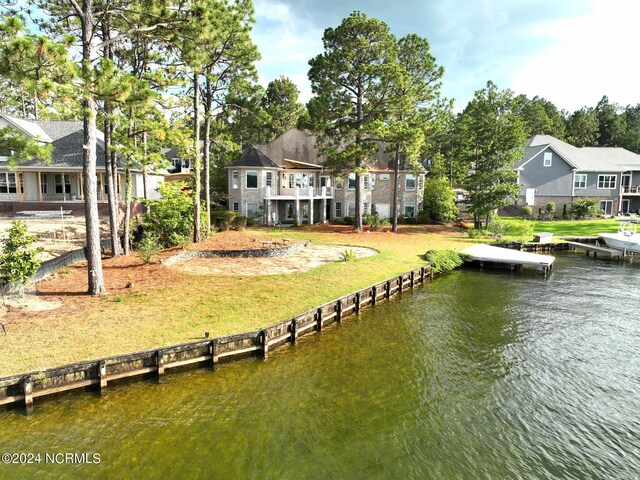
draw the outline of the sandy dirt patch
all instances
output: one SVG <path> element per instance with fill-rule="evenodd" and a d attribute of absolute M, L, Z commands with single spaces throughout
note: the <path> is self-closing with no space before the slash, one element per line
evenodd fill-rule
<path fill-rule="evenodd" d="M 340 254 L 346 250 L 353 250 L 357 258 L 371 257 L 379 252 L 370 248 L 332 245 L 312 245 L 285 257 L 261 258 L 204 258 L 192 259 L 177 263 L 172 267 L 188 273 L 202 275 L 225 275 L 244 276 L 288 274 L 307 271 L 328 263 L 340 261 Z"/>

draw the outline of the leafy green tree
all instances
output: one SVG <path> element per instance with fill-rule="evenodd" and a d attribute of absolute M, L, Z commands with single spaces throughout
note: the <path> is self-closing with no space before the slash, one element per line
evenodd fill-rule
<path fill-rule="evenodd" d="M 562 115 L 557 109 L 553 103 L 545 99 L 536 96 L 530 100 L 525 95 L 519 95 L 516 99 L 516 104 L 519 104 L 519 112 L 529 136 L 540 135 L 550 135 L 563 140 L 565 136 L 565 121 Z"/>
<path fill-rule="evenodd" d="M 38 256 L 43 248 L 33 248 L 32 245 L 37 241 L 37 237 L 28 234 L 26 223 L 21 221 L 13 221 L 10 228 L 7 231 L 8 236 L 1 241 L 2 247 L 0 250 L 0 288 L 4 290 L 5 286 L 21 288 L 27 283 L 30 277 L 36 273 L 41 264 Z"/>
<path fill-rule="evenodd" d="M 147 200 L 148 211 L 144 214 L 142 223 L 145 237 L 156 239 L 161 246 L 165 248 L 185 244 L 192 234 L 193 224 L 193 207 L 189 195 L 185 192 L 187 184 L 183 182 L 170 182 L 160 184 L 159 191 L 162 198 L 158 200 Z"/>
<path fill-rule="evenodd" d="M 577 147 L 590 146 L 594 146 L 598 145 L 599 131 L 599 124 L 597 116 L 592 108 L 585 107 L 574 112 L 567 118 L 566 127 L 566 138 L 568 142 Z"/>
<path fill-rule="evenodd" d="M 630 105 L 626 107 L 623 114 L 626 127 L 625 133 L 622 141 L 621 146 L 635 153 L 640 153 L 640 104 L 633 106 Z"/>
<path fill-rule="evenodd" d="M 269 127 L 272 139 L 295 127 L 304 108 L 298 101 L 299 91 L 297 87 L 287 76 L 282 76 L 269 82 L 262 100 L 262 106 L 269 117 L 270 121 Z"/>
<path fill-rule="evenodd" d="M 446 177 L 441 176 L 439 177 L 429 177 L 425 182 L 423 202 L 423 212 L 418 213 L 427 223 L 434 224 L 445 224 L 456 220 L 459 210 L 455 202 L 455 194 Z"/>
<path fill-rule="evenodd" d="M 607 96 L 603 96 L 595 108 L 595 112 L 599 125 L 599 136 L 598 140 L 600 146 L 619 146 L 624 140 L 626 126 L 624 116 L 620 114 L 620 105 L 610 103 Z"/>
<path fill-rule="evenodd" d="M 313 130 L 318 133 L 318 148 L 328 156 L 327 166 L 336 171 L 353 171 L 355 175 L 355 229 L 362 229 L 363 195 L 363 177 L 368 171 L 366 161 L 373 161 L 378 148 L 376 133 L 379 128 L 379 122 L 385 118 L 393 103 L 391 89 L 401 73 L 397 63 L 397 46 L 395 37 L 391 34 L 388 25 L 377 19 L 369 18 L 363 13 L 356 11 L 342 21 L 338 27 L 326 29 L 323 36 L 324 52 L 309 61 L 310 69 L 308 74 L 314 96 L 307 105 Z"/>
<path fill-rule="evenodd" d="M 581 199 L 577 199 L 571 202 L 571 213 L 575 218 L 580 219 L 584 218 L 587 216 L 592 216 L 596 215 L 602 211 L 599 208 L 599 200 L 592 198 L 585 198 Z"/>
<path fill-rule="evenodd" d="M 514 165 L 522 156 L 527 134 L 522 121 L 517 113 L 513 92 L 507 89 L 500 91 L 494 83 L 489 81 L 484 89 L 475 92 L 474 97 L 460 115 L 456 125 L 457 137 L 460 147 L 457 153 L 459 161 L 468 166 L 470 172 L 465 181 L 465 187 L 470 192 L 469 209 L 474 215 L 475 228 L 480 228 L 482 219 L 488 227 L 490 215 L 493 211 L 508 204 L 510 197 L 515 198 L 520 192 Z"/>

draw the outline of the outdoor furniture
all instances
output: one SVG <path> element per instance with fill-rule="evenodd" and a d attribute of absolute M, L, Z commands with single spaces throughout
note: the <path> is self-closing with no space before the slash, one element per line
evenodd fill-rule
<path fill-rule="evenodd" d="M 534 242 L 545 244 L 552 243 L 553 237 L 553 233 L 549 232 L 540 232 L 534 234 Z"/>
<path fill-rule="evenodd" d="M 275 246 L 275 242 L 269 240 L 267 241 L 263 241 L 262 243 L 264 248 L 271 248 Z"/>
<path fill-rule="evenodd" d="M 290 240 L 291 239 L 286 238 L 282 238 L 283 245 L 289 244 Z"/>

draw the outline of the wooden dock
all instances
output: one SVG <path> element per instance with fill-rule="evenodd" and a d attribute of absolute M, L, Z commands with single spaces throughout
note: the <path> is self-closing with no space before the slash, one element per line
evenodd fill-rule
<path fill-rule="evenodd" d="M 482 244 L 477 244 L 466 248 L 460 252 L 466 254 L 472 257 L 473 261 L 478 262 L 482 268 L 487 264 L 506 265 L 513 269 L 518 269 L 524 266 L 533 266 L 547 274 L 552 269 L 555 256 L 537 254 Z"/>
<path fill-rule="evenodd" d="M 619 259 L 623 257 L 623 252 L 619 250 L 610 248 L 604 247 L 597 245 L 581 243 L 579 242 L 568 241 L 564 243 L 567 243 L 570 247 L 570 249 L 575 250 L 584 250 L 588 257 L 592 252 L 595 259 L 599 255 L 609 258 L 614 258 Z"/>

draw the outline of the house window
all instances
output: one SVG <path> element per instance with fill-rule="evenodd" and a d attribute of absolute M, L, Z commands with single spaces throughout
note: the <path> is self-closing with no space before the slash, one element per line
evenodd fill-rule
<path fill-rule="evenodd" d="M 354 217 L 356 212 L 356 206 L 355 202 L 350 202 L 349 201 L 348 206 L 347 216 L 352 217 Z"/>
<path fill-rule="evenodd" d="M 43 194 L 47 194 L 48 192 L 48 175 L 45 173 L 41 173 L 40 175 L 41 189 L 41 193 Z"/>
<path fill-rule="evenodd" d="M 380 173 L 379 178 L 381 181 L 389 180 L 390 178 L 390 174 L 381 174 Z"/>
<path fill-rule="evenodd" d="M 405 189 L 408 190 L 415 190 L 416 184 L 415 174 L 406 174 L 405 177 Z"/>
<path fill-rule="evenodd" d="M 424 181 L 424 177 L 423 175 L 419 175 L 418 178 L 418 190 L 423 190 Z"/>
<path fill-rule="evenodd" d="M 330 181 L 329 177 L 323 176 L 321 177 L 320 178 L 320 187 L 329 187 L 330 185 Z"/>
<path fill-rule="evenodd" d="M 17 193 L 16 174 L 12 173 L 4 172 L 6 173 L 0 173 L 0 193 Z"/>
<path fill-rule="evenodd" d="M 2 158 L 2 160 L 6 160 L 7 158 L 11 156 L 12 152 L 10 149 L 4 148 L 0 148 L 0 158 Z"/>
<path fill-rule="evenodd" d="M 368 190 L 369 186 L 369 175 L 364 175 L 364 190 Z"/>
<path fill-rule="evenodd" d="M 246 188 L 249 189 L 257 189 L 258 187 L 258 172 L 256 171 L 247 171 L 246 174 Z"/>
<path fill-rule="evenodd" d="M 289 176 L 289 188 L 304 188 L 313 187 L 315 183 L 315 175 L 311 174 L 304 174 L 298 173 L 294 174 L 292 172 Z"/>
<path fill-rule="evenodd" d="M 246 207 L 246 216 L 250 218 L 256 218 L 258 214 L 258 206 L 257 202 L 247 202 Z"/>
<path fill-rule="evenodd" d="M 265 175 L 265 186 L 268 187 L 272 187 L 272 172 L 266 172 Z"/>
<path fill-rule="evenodd" d="M 233 202 L 233 206 L 232 207 L 234 212 L 238 212 L 240 211 L 239 206 L 239 202 Z"/>
<path fill-rule="evenodd" d="M 71 192 L 70 176 L 67 174 L 61 175 L 63 174 L 55 174 L 54 178 L 55 188 L 55 193 L 65 193 L 70 194 Z M 98 186 L 98 191 L 100 191 L 100 186 Z"/>
<path fill-rule="evenodd" d="M 577 174 L 575 175 L 574 184 L 574 188 L 577 189 L 586 189 L 587 183 L 587 174 Z"/>
<path fill-rule="evenodd" d="M 335 207 L 335 217 L 338 218 L 342 218 L 342 203 L 340 202 L 336 202 Z"/>
<path fill-rule="evenodd" d="M 348 190 L 355 190 L 356 186 L 356 174 L 354 173 L 350 173 L 348 176 Z"/>
<path fill-rule="evenodd" d="M 543 162 L 544 167 L 551 167 L 552 165 L 552 153 L 550 152 L 545 152 L 544 155 L 544 164 Z"/>
<path fill-rule="evenodd" d="M 599 175 L 598 177 L 598 181 L 597 188 L 600 189 L 615 189 L 616 187 L 616 182 L 617 176 L 615 175 Z"/>
<path fill-rule="evenodd" d="M 239 172 L 237 171 L 233 171 L 232 174 L 232 188 L 234 189 L 238 189 L 239 187 Z"/>
<path fill-rule="evenodd" d="M 405 202 L 404 207 L 404 216 L 413 218 L 415 215 L 415 203 L 411 202 Z"/>
<path fill-rule="evenodd" d="M 363 213 L 369 213 L 369 204 L 366 202 L 365 201 L 363 209 L 364 207 Z"/>
<path fill-rule="evenodd" d="M 309 185 L 310 187 L 314 187 L 315 185 L 315 174 L 309 174 Z"/>
<path fill-rule="evenodd" d="M 376 176 L 375 174 L 371 174 L 370 177 L 371 190 L 375 190 L 376 182 Z"/>

